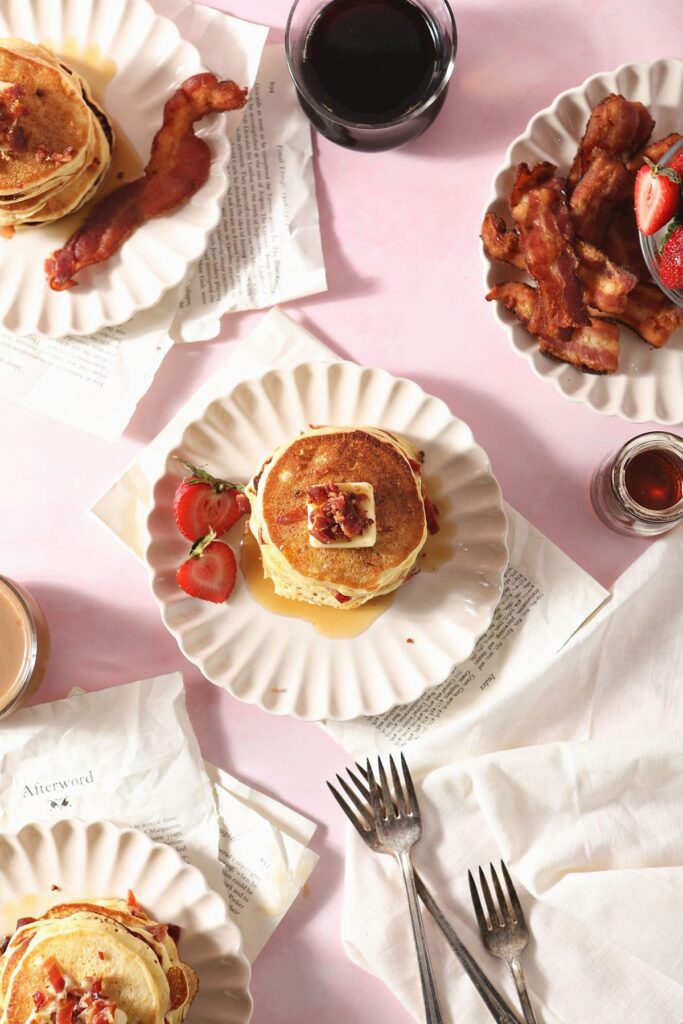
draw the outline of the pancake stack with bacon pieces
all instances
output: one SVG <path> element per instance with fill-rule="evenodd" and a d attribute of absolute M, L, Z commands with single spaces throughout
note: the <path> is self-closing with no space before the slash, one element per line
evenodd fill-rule
<path fill-rule="evenodd" d="M 602 374 L 616 373 L 619 363 L 619 323 L 631 327 L 647 344 L 662 348 L 683 321 L 683 311 L 673 304 L 652 281 L 641 256 L 633 206 L 634 177 L 647 158 L 656 163 L 680 136 L 674 134 L 647 145 L 655 123 L 644 105 L 612 93 L 594 108 L 567 178 L 563 178 L 552 163 L 519 164 L 510 197 L 510 208 L 514 227 L 509 227 L 502 218 L 491 212 L 485 215 L 481 235 L 488 258 L 526 270 L 537 286 L 514 280 L 496 285 L 485 298 L 499 301 L 536 337 L 544 354 L 576 366 L 583 371 Z"/>

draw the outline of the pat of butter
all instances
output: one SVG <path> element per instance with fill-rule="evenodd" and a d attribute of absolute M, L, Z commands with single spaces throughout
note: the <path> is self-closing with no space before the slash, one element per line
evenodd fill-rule
<path fill-rule="evenodd" d="M 376 523 L 374 493 L 372 485 L 365 482 L 347 482 L 335 484 L 341 491 L 352 492 L 361 496 L 360 506 L 372 522 L 358 535 L 349 539 L 338 540 L 324 543 L 315 538 L 311 532 L 311 515 L 317 507 L 312 501 L 307 502 L 307 509 L 309 536 L 309 545 L 315 548 L 368 548 L 374 546 L 376 542 Z"/>

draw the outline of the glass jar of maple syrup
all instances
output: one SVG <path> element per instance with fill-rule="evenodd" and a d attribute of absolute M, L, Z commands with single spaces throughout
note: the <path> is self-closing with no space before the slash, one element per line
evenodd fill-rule
<path fill-rule="evenodd" d="M 622 534 L 646 537 L 664 533 L 683 521 L 683 437 L 665 432 L 649 432 L 634 437 L 615 453 L 606 456 L 596 470 L 591 481 L 591 497 L 596 513 L 607 526 Z"/>

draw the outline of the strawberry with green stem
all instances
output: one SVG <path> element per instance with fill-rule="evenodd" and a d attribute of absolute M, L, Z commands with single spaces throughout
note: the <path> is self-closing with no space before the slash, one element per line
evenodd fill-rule
<path fill-rule="evenodd" d="M 176 490 L 173 503 L 173 511 L 177 526 L 183 536 L 192 541 L 204 537 L 212 529 L 216 536 L 220 536 L 229 530 L 242 516 L 251 509 L 242 485 L 216 478 L 205 470 L 176 457 L 176 460 L 188 468 L 191 475 L 184 478 Z"/>

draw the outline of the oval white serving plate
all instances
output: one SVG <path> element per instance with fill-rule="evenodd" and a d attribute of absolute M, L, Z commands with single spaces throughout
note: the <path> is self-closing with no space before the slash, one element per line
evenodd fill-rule
<path fill-rule="evenodd" d="M 243 954 L 240 931 L 229 918 L 224 900 L 209 888 L 200 870 L 183 862 L 177 852 L 169 846 L 151 841 L 141 830 L 119 828 L 108 822 L 85 823 L 72 818 L 50 823 L 28 824 L 15 834 L 0 833 L 0 933 L 5 934 L 14 929 L 18 916 L 38 916 L 55 904 L 85 897 L 125 897 L 130 888 L 142 906 L 158 921 L 176 924 L 180 927 L 179 953 L 199 976 L 199 992 L 188 1014 L 188 1024 L 249 1024 L 253 1006 L 249 993 L 250 967 Z"/>
<path fill-rule="evenodd" d="M 167 456 L 165 472 L 154 487 L 154 504 L 147 523 L 150 539 L 146 554 L 153 592 L 165 623 L 185 655 L 208 679 L 243 700 L 272 712 L 313 720 L 344 720 L 380 712 L 418 698 L 427 688 L 445 680 L 453 665 L 466 659 L 489 624 L 502 592 L 503 574 L 507 564 L 506 521 L 500 492 L 487 458 L 465 423 L 453 416 L 444 402 L 425 393 L 416 383 L 341 360 L 333 363 L 306 363 L 292 369 L 270 371 L 258 380 L 245 382 L 207 408 L 203 416 L 189 425 Z M 180 480 L 174 453 L 221 476 L 247 481 L 273 449 L 311 424 L 374 425 L 403 434 L 425 452 L 425 478 L 439 477 L 446 522 L 454 531 L 454 556 L 435 572 L 422 572 L 398 590 L 390 605 L 364 633 L 352 639 L 327 638 L 306 621 L 274 614 L 253 600 L 241 575 L 229 602 L 217 606 L 188 597 L 176 586 L 175 570 L 187 555 L 188 544 L 177 531 L 172 512 L 173 494 Z"/>
<path fill-rule="evenodd" d="M 19 230 L 11 241 L 0 239 L 0 325 L 18 335 L 36 334 L 51 337 L 92 334 L 102 327 L 124 323 L 136 312 L 156 304 L 167 290 L 180 283 L 204 250 L 208 235 L 219 220 L 222 200 L 228 185 L 226 169 L 231 148 L 221 118 L 211 118 L 197 131 L 212 148 L 212 164 L 208 181 L 189 201 L 169 215 L 149 221 L 136 231 L 109 260 L 79 273 L 76 287 L 64 292 L 52 292 L 44 276 L 44 259 L 67 241 L 68 232 L 63 224 Z M 181 38 L 173 22 L 156 14 L 146 0 L 81 0 L 77 3 L 63 3 L 52 0 L 25 0 L 0 5 L 0 37 L 17 37 L 52 46 L 58 55 L 62 49 L 97 52 L 116 64 L 116 73 L 105 89 L 104 106 L 136 149 L 144 166 L 149 157 L 152 140 L 162 122 L 164 104 L 184 79 L 202 70 L 198 50 Z"/>
<path fill-rule="evenodd" d="M 508 201 L 517 163 L 524 161 L 530 164 L 547 160 L 557 165 L 561 173 L 567 173 L 584 132 L 590 113 L 600 100 L 614 92 L 645 104 L 656 121 L 653 140 L 675 131 L 683 132 L 683 62 L 675 59 L 663 59 L 653 63 L 626 64 L 614 71 L 593 75 L 580 86 L 560 94 L 551 105 L 534 116 L 523 133 L 509 146 L 502 166 L 495 177 L 487 210 L 493 210 L 510 222 Z M 654 350 L 623 325 L 620 329 L 620 366 L 617 374 L 600 376 L 583 373 L 573 367 L 550 359 L 542 354 L 535 339 L 497 302 L 491 302 L 494 315 L 503 327 L 516 351 L 523 356 L 538 377 L 549 381 L 566 397 L 583 403 L 598 412 L 636 422 L 656 421 L 667 425 L 683 422 L 683 328 L 679 329 L 663 349 Z M 504 264 L 492 263 L 484 254 L 486 291 L 501 281 L 518 278 L 520 274 Z"/>

